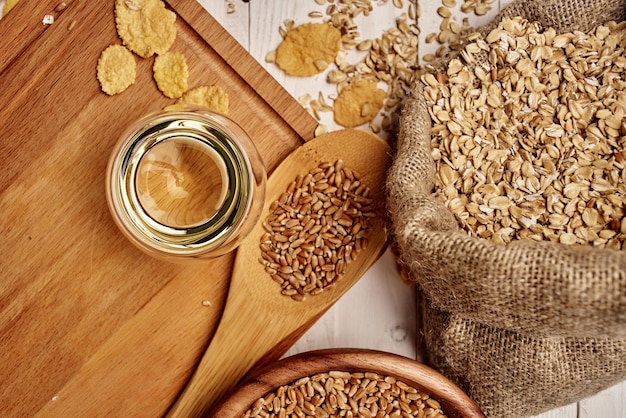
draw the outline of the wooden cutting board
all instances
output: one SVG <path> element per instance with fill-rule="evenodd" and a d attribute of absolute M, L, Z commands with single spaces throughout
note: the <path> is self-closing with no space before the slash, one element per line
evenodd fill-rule
<path fill-rule="evenodd" d="M 143 115 L 173 103 L 158 91 L 150 73 L 153 60 L 137 58 L 137 82 L 121 95 L 110 97 L 100 91 L 95 69 L 100 54 L 108 45 L 120 43 L 115 31 L 113 1 L 65 0 L 66 8 L 56 12 L 57 0 L 22 0 L 0 23 L 0 237 L 0 410 L 5 417 L 20 416 L 161 416 L 181 391 L 214 332 L 225 302 L 233 255 L 199 264 L 179 265 L 156 261 L 137 250 L 119 233 L 108 212 L 104 192 L 104 174 L 110 150 L 125 127 Z M 171 49 L 185 53 L 190 69 L 190 87 L 217 83 L 225 89 L 231 100 L 229 115 L 251 134 L 270 172 L 292 150 L 313 136 L 317 124 L 287 92 L 194 0 L 168 0 L 167 5 L 177 13 L 177 40 Z M 45 14 L 54 15 L 55 23 L 48 26 L 41 24 Z"/>

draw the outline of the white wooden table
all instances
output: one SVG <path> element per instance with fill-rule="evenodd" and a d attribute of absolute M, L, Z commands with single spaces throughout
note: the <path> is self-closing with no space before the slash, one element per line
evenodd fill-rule
<path fill-rule="evenodd" d="M 402 282 L 397 271 L 394 258 L 388 251 L 344 297 L 340 300 L 289 350 L 288 355 L 315 349 L 346 347 L 377 349 L 402 355 L 420 360 L 421 356 L 418 349 L 417 304 L 415 287 Z M 318 6 L 314 0 L 208 0 L 198 0 L 296 99 L 308 93 L 315 98 L 320 90 L 326 94 L 334 93 L 334 87 L 326 82 L 324 75 L 306 78 L 288 77 L 274 65 L 265 62 L 266 54 L 277 47 L 281 40 L 278 29 L 286 19 L 293 19 L 297 24 L 312 21 L 308 13 L 314 10 L 324 11 L 326 6 Z M 588 399 L 542 414 L 540 418 L 617 418 L 626 417 L 626 382 L 608 389 Z M 369 17 L 361 19 L 359 27 L 362 39 L 379 37 L 385 30 L 391 28 L 402 11 L 392 5 L 391 0 L 384 6 L 379 6 L 377 0 L 371 0 L 375 8 Z M 434 51 L 438 45 L 434 43 L 427 44 L 424 38 L 429 33 L 438 31 L 441 20 L 436 11 L 441 4 L 439 0 L 420 0 L 422 9 L 419 25 L 422 30 L 419 47 L 420 56 Z M 455 12 L 459 23 L 463 17 L 469 17 L 472 27 L 488 20 L 511 0 L 496 0 L 489 14 L 481 17 L 463 14 L 459 10 Z M 331 130 L 341 128 L 333 123 L 329 114 L 323 114 L 323 123 Z M 0 0 L 0 7 L 4 4 L 4 0 Z"/>
<path fill-rule="evenodd" d="M 417 342 L 418 334 L 417 324 L 416 295 L 414 287 L 403 283 L 398 274 L 393 256 L 388 251 L 355 286 L 308 331 L 287 353 L 292 354 L 315 349 L 338 347 L 352 347 L 378 349 L 420 359 Z M 296 24 L 312 21 L 308 13 L 314 10 L 324 11 L 326 6 L 318 6 L 314 0 L 223 0 L 198 0 L 296 99 L 308 93 L 315 98 L 320 90 L 326 94 L 334 92 L 334 87 L 328 84 L 323 75 L 307 78 L 288 77 L 273 64 L 265 63 L 266 54 L 277 47 L 281 40 L 278 29 L 286 19 L 293 19 Z M 622 383 L 586 400 L 542 414 L 540 418 L 615 418 L 626 417 L 626 383 Z M 359 27 L 362 39 L 380 37 L 383 31 L 395 26 L 395 19 L 402 13 L 390 1 L 384 6 L 377 6 L 377 1 L 373 0 L 374 10 L 368 18 L 361 18 Z M 438 32 L 441 19 L 435 10 L 442 4 L 437 0 L 421 0 L 422 16 L 419 22 L 421 30 L 419 49 L 420 56 L 433 51 L 438 45 L 434 43 L 426 44 L 424 37 L 431 32 Z M 481 17 L 463 14 L 457 10 L 457 21 L 461 21 L 463 17 L 468 17 L 473 27 L 490 19 L 508 0 L 495 1 L 489 14 Z M 331 130 L 340 128 L 322 113 L 323 123 Z"/>

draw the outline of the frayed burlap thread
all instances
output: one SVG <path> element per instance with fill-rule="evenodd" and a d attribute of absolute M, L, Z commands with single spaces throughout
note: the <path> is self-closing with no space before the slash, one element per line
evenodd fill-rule
<path fill-rule="evenodd" d="M 401 261 L 406 265 L 428 301 L 424 309 L 424 338 L 430 363 L 455 381 L 474 398 L 490 417 L 520 417 L 534 414 L 581 399 L 626 378 L 626 251 L 542 242 L 519 241 L 503 246 L 469 236 L 460 230 L 452 213 L 432 195 L 436 177 L 430 147 L 430 118 L 419 80 L 405 103 L 400 120 L 396 154 L 388 176 L 388 202 L 394 236 Z M 561 32 L 578 30 L 587 31 L 610 20 L 620 21 L 626 19 L 626 0 L 516 0 L 502 11 L 494 21 L 480 30 L 486 34 L 504 17 L 521 16 Z"/>

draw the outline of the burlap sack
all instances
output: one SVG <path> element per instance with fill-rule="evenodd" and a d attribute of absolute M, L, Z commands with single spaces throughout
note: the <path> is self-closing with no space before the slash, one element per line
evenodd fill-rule
<path fill-rule="evenodd" d="M 455 314 L 445 313 L 424 302 L 422 311 L 425 342 L 428 348 L 429 362 L 465 390 L 478 404 L 488 417 L 505 418 L 531 416 L 588 397 L 626 378 L 626 339 L 565 338 L 535 337 L 484 325 Z"/>
<path fill-rule="evenodd" d="M 424 334 L 431 363 L 454 380 L 474 398 L 490 417 L 513 417 L 534 414 L 590 395 L 626 377 L 626 251 L 567 246 L 552 243 L 518 242 L 507 245 L 496 245 L 460 232 L 454 216 L 432 196 L 435 179 L 434 166 L 430 152 L 430 120 L 418 81 L 402 110 L 396 155 L 388 177 L 388 201 L 394 233 L 400 257 L 429 301 L 424 308 Z M 482 29 L 486 33 L 505 16 L 522 16 L 562 32 L 576 30 L 587 31 L 609 20 L 620 21 L 626 19 L 626 0 L 523 0 L 515 2 L 501 12 L 493 22 Z"/>

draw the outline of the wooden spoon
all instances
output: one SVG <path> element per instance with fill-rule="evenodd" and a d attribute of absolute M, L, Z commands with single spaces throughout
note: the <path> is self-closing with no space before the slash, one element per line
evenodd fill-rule
<path fill-rule="evenodd" d="M 388 168 L 391 162 L 389 145 L 376 135 L 361 130 L 342 130 L 323 135 L 308 142 L 291 153 L 276 169 L 268 180 L 266 194 L 266 203 L 259 222 L 239 248 L 235 260 L 227 299 L 222 318 L 208 348 L 186 388 L 168 413 L 168 417 L 201 417 L 248 372 L 260 360 L 267 362 L 278 358 L 342 295 L 358 280 L 383 253 L 387 244 L 384 185 Z M 341 159 L 371 191 L 370 196 L 374 202 L 377 215 L 370 230 L 368 246 L 346 267 L 345 275 L 336 282 L 335 286 L 315 295 L 309 296 L 302 302 L 281 294 L 281 286 L 272 280 L 259 260 L 261 256 L 260 239 L 264 232 L 262 222 L 269 214 L 269 205 L 287 190 L 288 185 L 300 174 L 305 175 L 313 168 L 324 162 L 334 162 Z"/>

